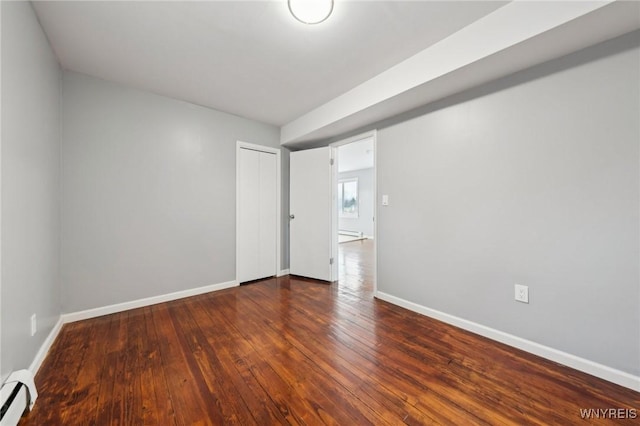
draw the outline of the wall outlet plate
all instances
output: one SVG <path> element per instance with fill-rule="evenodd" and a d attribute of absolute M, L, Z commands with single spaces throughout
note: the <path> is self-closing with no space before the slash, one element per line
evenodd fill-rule
<path fill-rule="evenodd" d="M 37 331 L 36 314 L 34 313 L 31 317 L 30 326 L 31 324 L 31 336 L 33 336 L 35 335 Z"/>
<path fill-rule="evenodd" d="M 515 284 L 515 300 L 524 303 L 529 303 L 529 299 L 528 286 L 523 285 Z"/>

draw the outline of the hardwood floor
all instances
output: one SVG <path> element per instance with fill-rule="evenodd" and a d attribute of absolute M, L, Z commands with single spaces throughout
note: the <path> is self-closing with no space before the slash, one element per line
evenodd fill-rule
<path fill-rule="evenodd" d="M 34 411 L 22 420 L 23 425 L 87 425 L 324 424 L 347 425 L 374 424 L 581 424 L 580 409 L 597 408 L 640 409 L 640 394 L 372 298 L 371 289 L 371 241 L 341 244 L 341 282 L 331 285 L 289 277 L 261 281 L 253 284 L 65 325 L 36 378 L 40 394 Z M 635 420 L 619 420 L 624 424 L 634 424 Z"/>
<path fill-rule="evenodd" d="M 349 242 L 339 244 L 338 256 L 339 276 L 339 286 L 348 288 L 356 292 L 361 292 L 363 298 L 372 297 L 374 272 L 374 240 L 366 239 Z"/>

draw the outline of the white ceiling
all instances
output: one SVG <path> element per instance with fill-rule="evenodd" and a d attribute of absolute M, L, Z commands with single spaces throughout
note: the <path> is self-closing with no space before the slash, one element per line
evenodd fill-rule
<path fill-rule="evenodd" d="M 340 135 L 357 132 L 379 121 L 464 90 L 640 28 L 640 1 L 598 0 L 496 2 L 477 0 L 352 1 L 336 0 L 333 16 L 316 27 L 303 24 L 289 16 L 286 0 L 236 1 L 55 1 L 33 2 L 35 11 L 61 63 L 64 68 L 282 127 L 280 143 L 291 148 L 303 148 Z"/>
<path fill-rule="evenodd" d="M 455 33 L 363 83 L 281 127 L 281 144 L 291 148 L 301 148 L 317 145 L 327 140 L 359 133 L 386 119 L 482 84 L 631 32 L 640 28 L 640 1 L 605 0 L 599 1 L 518 1 L 512 2 L 477 20 Z"/>
<path fill-rule="evenodd" d="M 367 138 L 362 140 L 344 145 L 338 146 L 338 172 L 344 172 L 370 168 L 374 166 L 373 138 Z"/>
<path fill-rule="evenodd" d="M 116 2 L 74 1 L 34 2 L 35 10 L 63 68 L 280 126 L 295 119 L 430 46 L 502 6 L 505 2 L 469 1 L 336 1 L 333 15 L 325 23 L 315 26 L 301 24 L 290 16 L 285 1 L 236 1 L 199 2 Z"/>

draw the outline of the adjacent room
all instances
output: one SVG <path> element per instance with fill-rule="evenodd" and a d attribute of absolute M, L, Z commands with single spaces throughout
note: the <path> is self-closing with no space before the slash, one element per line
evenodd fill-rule
<path fill-rule="evenodd" d="M 375 264 L 374 242 L 375 228 L 375 167 L 374 138 L 370 136 L 353 141 L 348 140 L 336 147 L 337 171 L 338 249 L 338 283 L 353 290 L 373 291 Z"/>
<path fill-rule="evenodd" d="M 426 1 L 274 0 L 270 1 L 1 1 L 0 362 L 2 425 L 443 424 L 576 424 L 582 422 L 636 424 L 640 408 L 640 1 Z"/>

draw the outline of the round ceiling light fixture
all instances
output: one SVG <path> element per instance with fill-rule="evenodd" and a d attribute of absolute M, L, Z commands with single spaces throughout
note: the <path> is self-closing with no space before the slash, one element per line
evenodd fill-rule
<path fill-rule="evenodd" d="M 303 23 L 308 24 L 317 24 L 326 20 L 331 14 L 333 10 L 334 0 L 288 0 L 288 6 L 290 11 L 294 18 Z"/>

